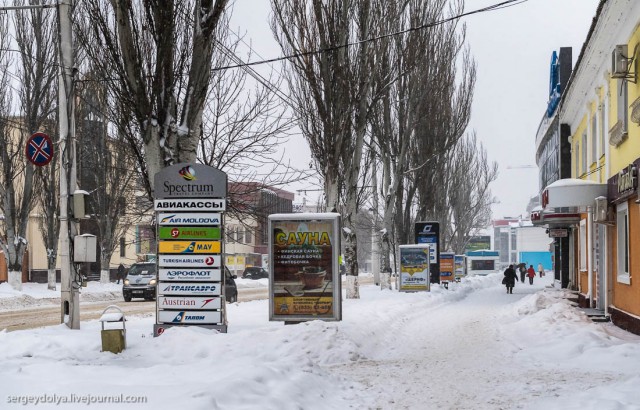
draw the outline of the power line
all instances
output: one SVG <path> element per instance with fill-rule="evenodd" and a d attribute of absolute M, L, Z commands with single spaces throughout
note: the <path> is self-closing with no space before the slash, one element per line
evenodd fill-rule
<path fill-rule="evenodd" d="M 229 69 L 266 64 L 312 55 L 330 52 L 353 46 L 372 42 L 391 37 L 416 31 L 434 27 L 475 14 L 503 9 L 527 2 L 529 0 L 507 0 L 502 2 L 482 8 L 463 13 L 430 23 L 423 24 L 399 31 L 344 44 L 304 52 L 300 52 L 270 59 L 267 59 L 235 65 L 231 65 L 214 68 L 211 71 L 221 71 Z"/>

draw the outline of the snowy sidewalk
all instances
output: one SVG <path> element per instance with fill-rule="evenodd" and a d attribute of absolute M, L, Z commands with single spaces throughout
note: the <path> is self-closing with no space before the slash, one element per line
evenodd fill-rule
<path fill-rule="evenodd" d="M 607 324 L 595 324 L 563 298 L 565 292 L 545 287 L 552 278 L 536 279 L 534 286 L 518 283 L 513 295 L 506 294 L 499 275 L 466 279 L 446 290 L 436 285 L 429 293 L 405 294 L 363 285 L 360 300 L 343 300 L 343 322 L 311 322 L 290 326 L 268 321 L 268 302 L 264 300 L 229 305 L 229 334 L 217 334 L 201 329 L 171 329 L 159 338 L 151 337 L 153 317 L 132 317 L 127 323 L 129 348 L 119 355 L 100 352 L 100 324 L 96 321 L 82 322 L 82 330 L 70 331 L 63 325 L 24 331 L 0 332 L 0 401 L 3 408 L 82 408 L 87 404 L 35 405 L 36 398 L 64 397 L 69 402 L 75 393 L 87 400 L 111 400 L 110 404 L 95 405 L 107 409 L 351 409 L 519 409 L 640 409 L 638 365 L 640 361 L 640 338 Z M 128 395 L 145 401 L 134 405 L 114 401 Z"/>

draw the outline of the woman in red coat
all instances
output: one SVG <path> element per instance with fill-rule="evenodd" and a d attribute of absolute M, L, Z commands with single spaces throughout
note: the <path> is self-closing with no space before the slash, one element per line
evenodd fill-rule
<path fill-rule="evenodd" d="M 533 267 L 533 265 L 529 265 L 531 266 L 527 269 L 527 277 L 529 278 L 529 282 L 531 286 L 533 283 L 533 278 L 534 278 L 536 273 Z"/>

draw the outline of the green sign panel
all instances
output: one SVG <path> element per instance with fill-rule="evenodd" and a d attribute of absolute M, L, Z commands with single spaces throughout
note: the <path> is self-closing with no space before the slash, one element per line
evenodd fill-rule
<path fill-rule="evenodd" d="M 220 239 L 220 227 L 176 227 L 164 226 L 159 228 L 159 235 L 160 239 L 207 239 L 216 240 Z"/>

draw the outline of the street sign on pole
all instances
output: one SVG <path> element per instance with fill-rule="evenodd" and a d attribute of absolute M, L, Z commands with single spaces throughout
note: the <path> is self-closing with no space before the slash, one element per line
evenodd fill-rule
<path fill-rule="evenodd" d="M 53 159 L 54 153 L 53 145 L 50 137 L 46 134 L 38 132 L 31 135 L 26 144 L 25 151 L 28 161 L 37 166 L 45 166 Z"/>

